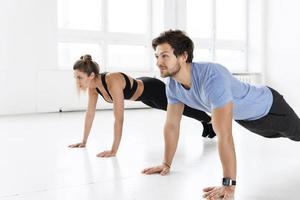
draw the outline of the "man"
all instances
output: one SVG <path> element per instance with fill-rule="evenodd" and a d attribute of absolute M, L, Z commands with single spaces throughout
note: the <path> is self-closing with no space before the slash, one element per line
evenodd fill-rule
<path fill-rule="evenodd" d="M 218 138 L 218 146 L 219 154 L 223 169 L 222 187 L 210 187 L 203 189 L 205 198 L 210 199 L 220 198 L 229 199 L 234 196 L 236 181 L 236 160 L 234 144 L 232 133 L 232 120 L 234 119 L 241 125 L 253 132 L 265 137 L 273 138 L 278 137 L 285 137 L 295 141 L 300 141 L 300 121 L 297 115 L 278 92 L 270 88 L 263 86 L 259 87 L 250 85 L 242 82 L 233 77 L 229 71 L 221 65 L 214 63 L 193 63 L 193 41 L 180 30 L 162 32 L 158 38 L 154 38 L 152 42 L 161 76 L 167 77 L 166 90 L 168 101 L 167 116 L 164 128 L 165 147 L 164 160 L 161 165 L 144 169 L 143 173 L 148 174 L 159 173 L 164 176 L 169 172 L 178 142 L 180 123 L 183 110 L 185 104 L 196 109 L 211 113 L 212 118 L 211 122 Z"/>

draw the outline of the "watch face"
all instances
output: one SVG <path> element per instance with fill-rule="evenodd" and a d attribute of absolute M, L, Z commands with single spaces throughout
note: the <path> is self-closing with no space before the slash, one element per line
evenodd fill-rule
<path fill-rule="evenodd" d="M 227 186 L 236 185 L 236 181 L 229 178 L 223 178 L 222 180 L 222 184 L 223 186 Z"/>
<path fill-rule="evenodd" d="M 229 186 L 230 182 L 230 179 L 226 178 L 223 178 L 222 185 L 227 186 Z"/>

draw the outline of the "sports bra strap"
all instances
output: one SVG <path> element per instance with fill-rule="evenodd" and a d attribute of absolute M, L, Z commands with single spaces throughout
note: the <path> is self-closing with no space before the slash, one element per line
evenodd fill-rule
<path fill-rule="evenodd" d="M 108 90 L 107 84 L 105 80 L 105 79 L 107 72 L 100 74 L 102 75 L 101 78 L 102 84 L 104 87 L 104 88 L 111 99 L 112 101 L 112 97 Z"/>

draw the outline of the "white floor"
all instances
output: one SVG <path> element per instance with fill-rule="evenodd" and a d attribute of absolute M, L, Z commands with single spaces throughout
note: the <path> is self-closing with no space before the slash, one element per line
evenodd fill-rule
<path fill-rule="evenodd" d="M 147 176 L 140 173 L 143 168 L 158 164 L 162 161 L 163 147 L 163 141 L 162 130 L 165 114 L 161 111 L 149 109 L 126 110 L 123 135 L 123 139 L 117 157 L 103 159 L 95 157 L 96 153 L 111 147 L 113 119 L 112 111 L 101 111 L 97 112 L 87 148 L 83 149 L 69 149 L 67 145 L 81 141 L 84 113 L 80 112 L 0 117 L 0 199 L 7 200 L 125 200 L 191 200 L 202 199 L 202 187 L 220 184 L 222 173 L 215 140 L 211 141 L 206 140 L 201 137 L 202 127 L 197 121 L 187 118 L 182 119 L 180 143 L 175 158 L 171 173 L 164 177 L 157 175 Z M 251 133 L 234 123 L 234 134 L 238 163 L 238 184 L 235 200 L 300 200 L 300 144 L 286 139 L 266 139 Z"/>

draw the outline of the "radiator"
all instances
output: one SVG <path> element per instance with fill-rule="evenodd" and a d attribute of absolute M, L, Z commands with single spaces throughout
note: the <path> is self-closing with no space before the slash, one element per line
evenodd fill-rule
<path fill-rule="evenodd" d="M 245 82 L 251 84 L 260 84 L 261 82 L 261 74 L 259 73 L 252 73 L 244 72 L 242 73 L 232 73 L 234 77 L 235 77 L 239 80 L 243 82 Z"/>

